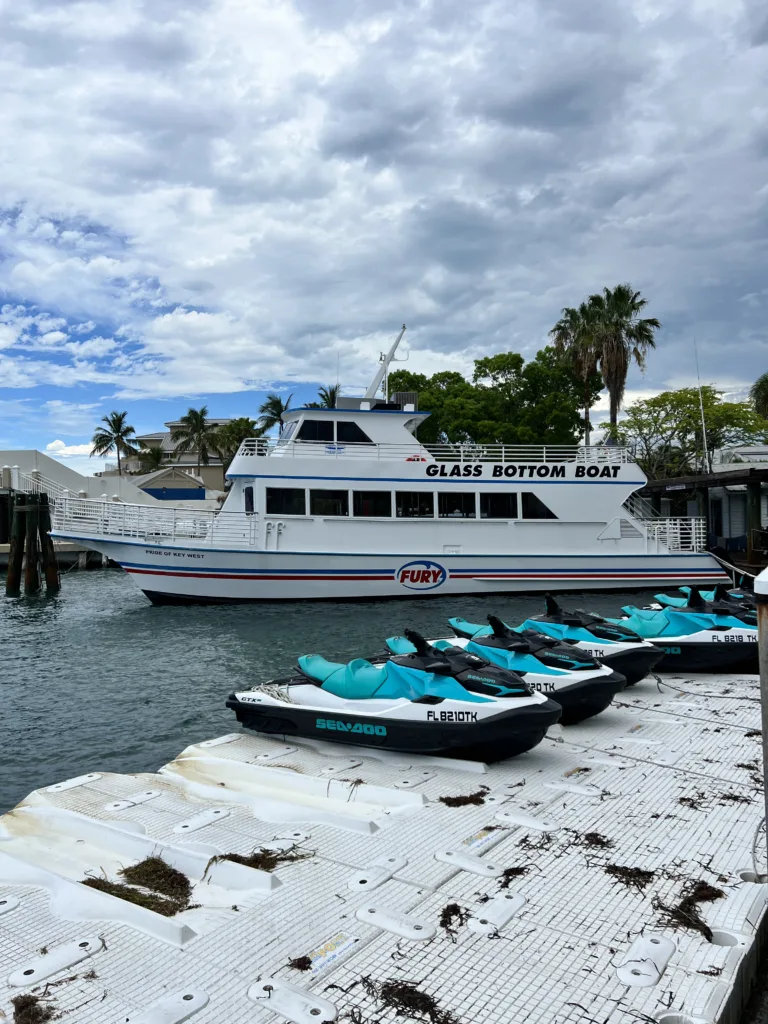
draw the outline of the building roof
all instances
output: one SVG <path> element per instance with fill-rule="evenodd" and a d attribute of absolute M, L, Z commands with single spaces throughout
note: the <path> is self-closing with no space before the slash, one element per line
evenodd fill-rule
<path fill-rule="evenodd" d="M 195 474 L 172 464 L 161 468 L 151 473 L 131 477 L 132 481 L 140 488 L 143 488 L 150 484 L 154 484 L 162 479 L 185 478 L 192 481 L 199 486 L 204 486 L 204 482 Z"/>

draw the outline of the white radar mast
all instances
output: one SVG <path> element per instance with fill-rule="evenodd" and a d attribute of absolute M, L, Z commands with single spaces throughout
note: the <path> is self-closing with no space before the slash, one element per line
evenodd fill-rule
<path fill-rule="evenodd" d="M 397 348 L 406 330 L 406 325 L 404 324 L 388 353 L 384 354 L 380 357 L 380 366 L 365 394 L 363 399 L 374 400 L 382 382 L 387 375 L 390 364 L 394 359 Z"/>

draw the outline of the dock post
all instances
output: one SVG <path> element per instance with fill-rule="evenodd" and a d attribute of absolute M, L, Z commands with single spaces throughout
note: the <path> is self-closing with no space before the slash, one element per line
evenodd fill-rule
<path fill-rule="evenodd" d="M 760 680 L 762 728 L 763 777 L 767 778 L 766 772 L 768 768 L 768 569 L 762 571 L 755 580 L 754 589 L 757 609 L 758 625 L 758 645 Z M 765 815 L 765 824 L 767 847 L 763 852 L 768 859 L 768 788 L 764 787 Z M 758 881 L 768 881 L 768 876 L 758 876 Z"/>
<path fill-rule="evenodd" d="M 24 592 L 27 597 L 37 594 L 40 590 L 39 551 L 39 494 L 28 493 L 26 497 L 26 554 L 24 578 Z"/>
<path fill-rule="evenodd" d="M 39 518 L 40 552 L 42 566 L 46 584 L 46 592 L 47 596 L 53 596 L 60 591 L 60 576 L 58 570 L 56 554 L 52 537 L 50 536 L 51 522 L 49 501 L 47 493 L 42 493 L 40 497 Z"/>
<path fill-rule="evenodd" d="M 12 521 L 10 534 L 9 559 L 6 581 L 6 597 L 19 597 L 21 592 L 21 580 L 26 528 L 26 512 L 21 509 L 21 496 L 17 493 L 12 495 L 11 510 Z"/>

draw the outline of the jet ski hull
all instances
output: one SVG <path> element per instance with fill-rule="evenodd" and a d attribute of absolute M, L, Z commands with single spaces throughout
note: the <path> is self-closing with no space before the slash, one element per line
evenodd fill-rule
<path fill-rule="evenodd" d="M 633 649 L 627 649 L 614 653 L 607 653 L 609 648 L 603 648 L 601 653 L 597 648 L 592 648 L 591 652 L 604 664 L 625 677 L 627 686 L 633 685 L 641 680 L 661 664 L 665 654 L 660 645 L 638 645 Z"/>
<path fill-rule="evenodd" d="M 536 688 L 550 699 L 556 701 L 562 708 L 561 725 L 576 724 L 601 713 L 611 704 L 616 695 L 626 687 L 624 675 L 614 671 L 609 674 L 549 690 L 537 686 Z"/>
<path fill-rule="evenodd" d="M 523 708 L 517 707 L 483 718 L 470 705 L 462 712 L 441 712 L 439 705 L 424 708 L 424 720 L 410 720 L 352 714 L 328 707 L 308 708 L 292 703 L 269 704 L 249 702 L 246 695 L 232 693 L 225 705 L 235 712 L 238 721 L 247 728 L 263 733 L 285 737 L 301 737 L 394 751 L 486 761 L 500 761 L 528 751 L 542 741 L 548 728 L 560 719 L 561 705 L 550 700 Z M 441 720 L 440 715 L 463 716 L 461 721 Z"/>
<path fill-rule="evenodd" d="M 658 638 L 653 641 L 665 654 L 657 667 L 659 671 L 679 673 L 697 672 L 708 673 L 741 671 L 752 674 L 759 672 L 758 659 L 758 645 L 755 641 L 729 642 L 722 641 L 692 640 L 683 637 Z"/>

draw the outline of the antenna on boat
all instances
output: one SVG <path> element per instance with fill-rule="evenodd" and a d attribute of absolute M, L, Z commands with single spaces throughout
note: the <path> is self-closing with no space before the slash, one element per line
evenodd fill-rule
<path fill-rule="evenodd" d="M 374 399 L 379 388 L 387 376 L 390 364 L 394 359 L 395 353 L 400 342 L 406 330 L 406 326 L 404 323 L 402 328 L 387 354 L 382 353 L 380 359 L 380 366 L 364 396 L 365 399 Z"/>
<path fill-rule="evenodd" d="M 703 443 L 704 468 L 705 472 L 710 472 L 710 467 L 707 440 L 703 398 L 699 367 L 697 344 L 695 334 L 693 340 L 697 373 L 699 398 Z"/>

